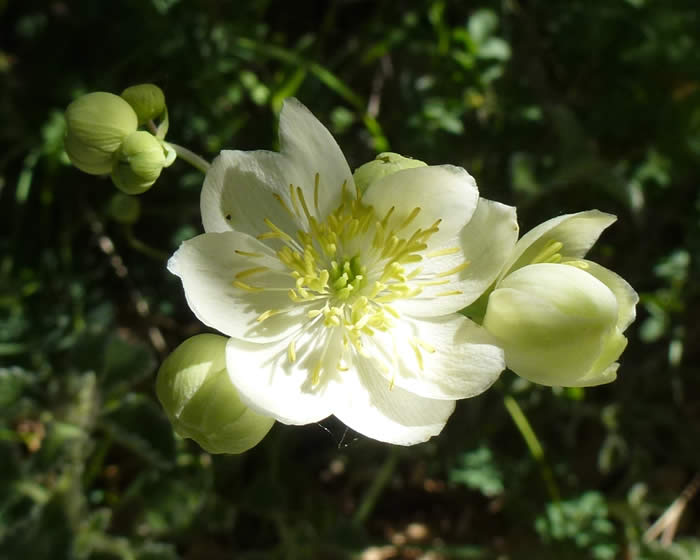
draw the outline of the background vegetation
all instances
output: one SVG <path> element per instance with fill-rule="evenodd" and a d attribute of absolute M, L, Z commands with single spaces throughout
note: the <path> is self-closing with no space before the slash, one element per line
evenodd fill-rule
<path fill-rule="evenodd" d="M 0 1 L 0 559 L 134 559 L 139 560 L 304 558 L 700 559 L 700 500 L 681 502 L 652 532 L 647 530 L 688 486 L 700 468 L 699 330 L 700 204 L 697 187 L 700 153 L 700 10 L 696 0 L 609 0 L 350 1 L 82 0 Z M 241 456 L 209 456 L 194 443 L 175 438 L 153 394 L 157 363 L 178 343 L 202 329 L 186 306 L 179 281 L 165 270 L 165 261 L 181 241 L 200 232 L 198 196 L 203 176 L 178 161 L 141 200 L 141 218 L 130 227 L 117 222 L 110 202 L 115 191 L 108 180 L 82 174 L 69 165 L 62 149 L 63 110 L 75 96 L 93 90 L 117 91 L 141 81 L 158 83 L 166 92 L 171 122 L 169 138 L 212 159 L 221 148 L 275 148 L 275 115 L 285 97 L 296 95 L 333 131 L 354 168 L 387 148 L 428 162 L 461 164 L 475 175 L 484 196 L 517 205 L 523 231 L 557 214 L 595 208 L 618 214 L 619 220 L 596 246 L 593 258 L 627 278 L 643 297 L 616 384 L 585 390 L 554 390 L 524 383 L 509 372 L 484 396 L 461 402 L 442 435 L 412 449 L 394 448 L 354 435 L 332 419 L 300 429 L 277 425 L 259 447 Z"/>

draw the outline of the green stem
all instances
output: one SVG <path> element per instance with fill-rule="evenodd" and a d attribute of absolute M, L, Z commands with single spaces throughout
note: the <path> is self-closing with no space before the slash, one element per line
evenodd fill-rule
<path fill-rule="evenodd" d="M 552 472 L 544 456 L 544 450 L 530 424 L 520 406 L 512 396 L 506 395 L 503 400 L 507 410 L 529 449 L 531 455 L 539 465 L 541 475 L 551 498 L 554 502 L 558 502 L 561 495 Z"/>
<path fill-rule="evenodd" d="M 124 229 L 127 242 L 133 249 L 156 260 L 161 261 L 167 260 L 171 256 L 164 252 L 154 248 L 148 245 L 134 236 L 133 230 L 130 225 L 126 225 Z"/>
<path fill-rule="evenodd" d="M 203 173 L 206 174 L 212 165 L 203 158 L 184 147 L 171 142 L 167 142 L 175 151 L 178 157 L 182 159 Z"/>
<path fill-rule="evenodd" d="M 365 494 L 353 517 L 353 524 L 358 525 L 363 524 L 367 519 L 373 510 L 381 494 L 388 483 L 398 463 L 399 451 L 400 447 L 392 446 L 388 455 L 375 478 Z"/>

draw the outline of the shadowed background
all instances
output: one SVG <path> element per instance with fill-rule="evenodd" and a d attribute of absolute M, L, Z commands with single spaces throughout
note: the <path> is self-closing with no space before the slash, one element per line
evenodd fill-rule
<path fill-rule="evenodd" d="M 0 543 L 0 558 L 134 560 L 312 558 L 690 559 L 700 557 L 700 501 L 683 501 L 700 466 L 700 379 L 698 375 L 700 224 L 698 182 L 700 155 L 700 12 L 695 1 L 483 1 L 331 2 L 132 0 L 0 1 Z M 176 439 L 154 395 L 155 370 L 164 356 L 185 338 L 203 330 L 185 304 L 180 282 L 165 270 L 165 262 L 181 241 L 201 232 L 198 198 L 203 176 L 180 161 L 164 171 L 155 186 L 140 198 L 141 219 L 127 227 L 114 219 L 111 182 L 71 168 L 62 149 L 63 109 L 79 94 L 97 90 L 116 92 L 139 82 L 155 82 L 165 91 L 171 125 L 167 138 L 211 159 L 222 149 L 276 148 L 276 113 L 285 97 L 297 96 L 335 135 L 353 169 L 386 149 L 433 163 L 461 164 L 475 176 L 483 196 L 517 206 L 522 232 L 558 214 L 596 208 L 620 217 L 592 251 L 592 258 L 626 278 L 642 296 L 616 383 L 593 389 L 558 390 L 530 385 L 509 372 L 485 395 L 461 402 L 442 434 L 424 445 L 398 449 L 357 436 L 332 419 L 302 428 L 277 425 L 258 447 L 241 456 L 210 456 L 190 441 Z M 680 495 L 680 501 L 654 530 L 646 531 Z"/>

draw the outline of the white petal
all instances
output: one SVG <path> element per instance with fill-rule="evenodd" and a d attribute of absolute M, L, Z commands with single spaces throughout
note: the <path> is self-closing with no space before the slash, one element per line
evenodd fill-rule
<path fill-rule="evenodd" d="M 339 147 L 327 129 L 298 100 L 290 99 L 282 107 L 279 125 L 281 152 L 259 151 L 223 151 L 207 174 L 202 191 L 200 204 L 205 231 L 217 232 L 234 229 L 255 236 L 269 230 L 264 221 L 266 217 L 285 232 L 292 234 L 300 227 L 307 227 L 308 223 L 295 189 L 301 188 L 309 212 L 317 218 L 323 218 L 339 204 L 344 182 L 351 193 L 355 188 L 349 167 Z M 315 181 L 317 173 L 319 177 L 318 193 L 316 196 Z M 294 194 L 290 194 L 290 184 L 294 189 Z"/>
<path fill-rule="evenodd" d="M 405 229 L 400 232 L 401 236 L 409 236 L 418 228 L 427 229 L 440 219 L 439 231 L 430 238 L 431 243 L 437 246 L 456 235 L 471 218 L 476 209 L 478 201 L 478 191 L 474 178 L 461 168 L 449 165 L 441 165 L 406 169 L 392 174 L 372 183 L 363 196 L 363 203 L 373 206 L 378 217 L 382 217 L 394 206 L 390 227 L 398 228 L 407 217 L 417 208 L 422 209 Z"/>
<path fill-rule="evenodd" d="M 355 367 L 347 371 L 339 373 L 339 381 L 333 385 L 334 414 L 350 428 L 368 437 L 384 442 L 401 445 L 411 445 L 423 442 L 440 433 L 455 407 L 454 401 L 426 399 L 395 386 L 391 388 L 389 383 L 377 370 L 371 360 L 358 356 L 354 362 Z"/>
<path fill-rule="evenodd" d="M 518 236 L 516 208 L 496 202 L 480 198 L 477 208 L 468 224 L 459 232 L 458 236 L 439 247 L 431 247 L 423 252 L 424 260 L 419 264 L 423 270 L 416 283 L 425 282 L 419 295 L 410 299 L 397 301 L 394 306 L 400 311 L 417 317 L 434 316 L 456 312 L 477 300 L 494 281 L 501 271 L 507 259 L 511 255 Z M 434 280 L 447 283 L 435 285 L 429 285 Z M 457 271 L 447 276 L 443 274 L 452 270 Z M 461 268 L 465 262 L 469 263 L 465 268 Z"/>
<path fill-rule="evenodd" d="M 332 401 L 328 396 L 328 382 L 324 378 L 320 383 L 313 384 L 313 372 L 317 363 L 324 360 L 324 350 L 329 342 L 324 334 L 332 332 L 322 326 L 320 336 L 316 329 L 311 328 L 297 334 L 294 346 L 295 362 L 290 361 L 289 348 L 292 338 L 266 344 L 256 344 L 231 338 L 226 346 L 227 369 L 232 382 L 238 391 L 241 399 L 249 408 L 261 414 L 272 417 L 285 424 L 302 425 L 319 421 L 331 414 Z"/>
<path fill-rule="evenodd" d="M 616 221 L 616 216 L 596 210 L 582 212 L 560 216 L 546 221 L 528 232 L 517 242 L 512 256 L 507 263 L 501 276 L 516 269 L 531 263 L 534 258 L 551 242 L 561 242 L 563 246 L 559 252 L 562 256 L 572 258 L 579 258 L 585 255 L 606 228 Z"/>
<path fill-rule="evenodd" d="M 494 338 L 473 322 L 458 314 L 452 314 L 431 319 L 419 320 L 402 319 L 391 331 L 384 332 L 378 331 L 366 342 L 374 347 L 369 353 L 375 357 L 381 357 L 383 375 L 397 386 L 426 398 L 454 400 L 476 396 L 490 387 L 505 368 L 504 352 L 496 343 Z"/>
<path fill-rule="evenodd" d="M 614 294 L 618 304 L 618 320 L 617 327 L 620 331 L 624 331 L 634 320 L 636 316 L 636 311 L 635 307 L 639 300 L 639 296 L 632 286 L 621 277 L 612 271 L 594 262 L 585 260 L 587 267 L 585 271 L 592 275 L 605 284 Z"/>
<path fill-rule="evenodd" d="M 280 196 L 290 209 L 289 183 L 294 180 L 287 171 L 288 163 L 283 155 L 268 151 L 254 151 L 250 152 L 225 150 L 215 159 L 205 178 L 200 200 L 200 206 L 205 232 L 221 232 L 235 230 L 255 236 L 270 230 L 264 220 L 268 219 L 283 231 L 293 234 L 299 226 L 300 220 L 289 213 L 274 195 Z"/>
<path fill-rule="evenodd" d="M 188 304 L 201 322 L 227 335 L 263 342 L 283 338 L 291 331 L 297 329 L 306 318 L 307 306 L 292 303 L 287 294 L 288 290 L 294 286 L 294 281 L 271 250 L 250 236 L 237 232 L 203 234 L 183 243 L 168 262 L 168 269 L 181 278 Z M 267 268 L 251 275 L 242 274 L 240 281 L 253 288 L 264 288 L 261 292 L 248 291 L 234 285 L 239 273 L 260 267 Z M 257 321 L 261 314 L 272 309 L 280 312 L 261 322 Z M 242 255 L 236 250 L 261 255 L 257 257 Z"/>

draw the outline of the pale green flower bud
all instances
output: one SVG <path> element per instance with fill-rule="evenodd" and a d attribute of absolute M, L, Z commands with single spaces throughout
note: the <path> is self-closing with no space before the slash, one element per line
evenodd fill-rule
<path fill-rule="evenodd" d="M 153 84 L 142 84 L 128 87 L 121 93 L 121 97 L 128 102 L 137 114 L 139 126 L 162 115 L 165 109 L 165 97 L 163 91 L 157 86 Z"/>
<path fill-rule="evenodd" d="M 424 162 L 414 159 L 405 157 L 395 153 L 387 152 L 379 154 L 374 160 L 364 164 L 355 170 L 353 177 L 356 185 L 360 192 L 364 192 L 368 188 L 370 184 L 386 176 L 405 169 L 428 166 Z"/>
<path fill-rule="evenodd" d="M 136 131 L 126 138 L 117 152 L 117 160 L 111 174 L 113 182 L 119 189 L 128 194 L 141 194 L 150 188 L 156 181 L 166 163 L 166 151 L 162 142 L 146 131 Z"/>
<path fill-rule="evenodd" d="M 189 338 L 181 344 L 168 356 L 159 369 L 156 384 L 157 395 L 176 432 L 184 438 L 191 438 L 209 453 L 241 453 L 257 445 L 274 425 L 274 419 L 257 414 L 243 404 L 230 380 L 226 368 L 225 349 L 228 338 L 219 335 L 203 334 Z"/>
<path fill-rule="evenodd" d="M 588 261 L 573 260 L 566 264 L 543 263 L 527 265 L 514 271 L 503 279 L 489 297 L 483 325 L 498 341 L 505 351 L 506 364 L 515 373 L 535 383 L 552 386 L 589 386 L 614 381 L 619 365 L 616 361 L 628 343 L 621 330 L 624 313 L 620 313 L 620 305 L 627 306 L 626 302 L 618 300 L 619 286 L 604 284 L 607 278 L 618 277 L 609 271 L 604 275 L 595 264 L 594 274 L 588 272 Z"/>
<path fill-rule="evenodd" d="M 141 213 L 141 204 L 138 198 L 120 193 L 116 193 L 110 200 L 108 208 L 109 215 L 116 221 L 123 224 L 133 224 L 137 222 Z"/>
<path fill-rule="evenodd" d="M 92 174 L 106 174 L 112 170 L 114 154 L 125 138 L 136 130 L 138 124 L 136 114 L 130 105 L 121 97 L 105 92 L 95 92 L 80 97 L 68 106 L 65 113 L 66 127 L 65 149 L 72 163 L 82 171 Z"/>

